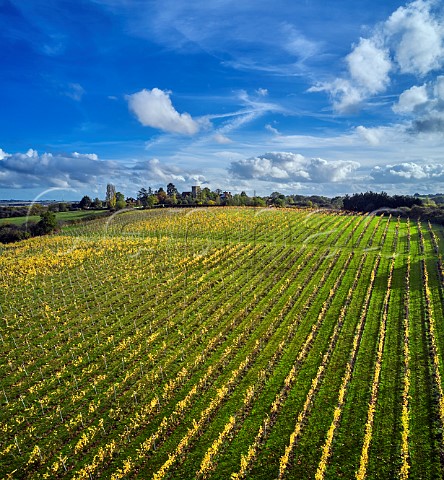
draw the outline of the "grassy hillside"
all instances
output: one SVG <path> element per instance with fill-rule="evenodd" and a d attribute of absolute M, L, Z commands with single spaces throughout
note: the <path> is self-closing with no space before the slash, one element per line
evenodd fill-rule
<path fill-rule="evenodd" d="M 0 245 L 0 361 L 1 395 L 0 476 L 16 478 L 47 478 L 236 479 L 437 478 L 442 476 L 444 410 L 442 355 L 444 351 L 443 270 L 440 252 L 444 229 L 419 222 L 379 216 L 359 216 L 304 210 L 227 208 L 128 212 L 66 229 L 61 235 L 36 238 L 13 245 Z"/>

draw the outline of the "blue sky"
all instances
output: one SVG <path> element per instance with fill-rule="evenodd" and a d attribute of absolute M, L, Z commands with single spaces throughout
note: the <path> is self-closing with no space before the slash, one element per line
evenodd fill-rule
<path fill-rule="evenodd" d="M 369 190 L 397 193 L 444 193 L 444 5 L 441 1 L 321 0 L 160 0 L 0 0 L 0 198 L 33 198 L 78 199 L 85 194 L 102 198 L 108 182 L 128 196 L 134 196 L 141 187 L 157 188 L 173 181 L 179 190 L 190 190 L 191 184 L 264 195 L 272 192 L 333 195 Z"/>

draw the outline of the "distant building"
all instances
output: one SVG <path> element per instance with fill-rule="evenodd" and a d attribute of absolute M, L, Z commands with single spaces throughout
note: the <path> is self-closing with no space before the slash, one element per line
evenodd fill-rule
<path fill-rule="evenodd" d="M 223 191 L 225 192 L 221 193 L 220 197 L 222 200 L 226 200 L 232 198 L 232 196 L 231 192 Z"/>
<path fill-rule="evenodd" d="M 201 196 L 201 187 L 199 186 L 192 186 L 192 198 L 195 199 L 200 198 Z"/>

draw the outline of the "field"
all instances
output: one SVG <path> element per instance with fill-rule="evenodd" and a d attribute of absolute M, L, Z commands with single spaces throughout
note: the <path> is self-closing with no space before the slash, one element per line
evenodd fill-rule
<path fill-rule="evenodd" d="M 127 212 L 67 229 L 60 234 L 0 247 L 0 404 L 0 478 L 148 479 L 395 479 L 441 479 L 444 471 L 444 420 L 443 361 L 444 343 L 443 286 L 444 270 L 440 253 L 444 232 L 441 226 L 378 215 L 363 216 L 305 210 L 221 208 Z"/>
<path fill-rule="evenodd" d="M 61 222 L 79 220 L 86 217 L 90 217 L 94 215 L 99 215 L 105 212 L 102 210 L 87 210 L 85 211 L 77 211 L 59 212 L 55 213 L 57 221 Z M 4 218 L 0 218 L 0 226 L 6 224 L 21 225 L 27 222 L 37 222 L 41 219 L 39 215 L 31 215 L 27 216 Z"/>

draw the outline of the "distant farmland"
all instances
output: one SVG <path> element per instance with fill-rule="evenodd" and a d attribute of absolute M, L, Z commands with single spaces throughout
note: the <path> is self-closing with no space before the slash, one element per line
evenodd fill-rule
<path fill-rule="evenodd" d="M 104 214 L 106 212 L 99 210 L 86 210 L 82 211 L 56 212 L 56 219 L 61 222 L 71 221 L 75 221 L 87 217 L 87 218 L 96 215 Z M 24 224 L 28 222 L 37 222 L 41 219 L 39 215 L 28 215 L 30 216 L 25 216 L 4 218 L 0 218 L 0 226 L 8 224 L 19 225 Z"/>
<path fill-rule="evenodd" d="M 384 216 L 356 216 L 304 210 L 223 208 L 127 212 L 66 229 L 60 235 L 34 238 L 17 244 L 0 245 L 0 379 L 0 474 L 1 478 L 148 479 L 389 479 L 441 479 L 444 468 L 444 370 L 443 267 L 440 254 L 444 230 L 429 224 Z"/>

